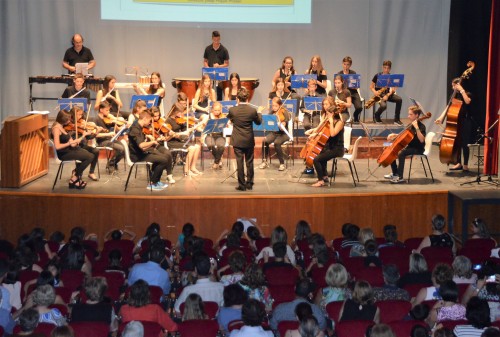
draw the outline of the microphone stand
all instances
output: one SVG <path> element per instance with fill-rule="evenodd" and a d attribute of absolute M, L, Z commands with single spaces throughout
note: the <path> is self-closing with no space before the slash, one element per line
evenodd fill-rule
<path fill-rule="evenodd" d="M 497 119 L 484 133 L 480 133 L 481 130 L 479 128 L 479 136 L 474 144 L 468 144 L 469 147 L 477 147 L 477 153 L 476 155 L 477 159 L 477 174 L 476 179 L 466 182 L 460 184 L 460 186 L 472 184 L 477 183 L 478 185 L 482 183 L 486 183 L 492 185 L 499 186 L 499 181 L 493 181 L 491 174 L 482 175 L 480 171 L 480 165 L 481 163 L 480 158 L 485 156 L 481 156 L 480 152 L 481 146 L 485 139 L 488 139 L 489 142 L 491 142 L 493 138 L 488 136 L 489 132 L 498 124 L 499 120 Z M 486 180 L 483 180 L 482 177 L 486 177 Z"/>

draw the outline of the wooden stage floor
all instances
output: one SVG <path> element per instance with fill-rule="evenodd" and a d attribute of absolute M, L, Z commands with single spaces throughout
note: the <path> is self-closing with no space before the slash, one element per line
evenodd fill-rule
<path fill-rule="evenodd" d="M 216 239 L 223 228 L 228 228 L 239 217 L 255 217 L 267 236 L 275 225 L 283 225 L 292 236 L 297 220 L 304 219 L 313 224 L 313 228 L 330 237 L 339 236 L 341 224 L 348 222 L 356 223 L 361 227 L 370 226 L 379 236 L 385 224 L 392 223 L 398 226 L 402 238 L 427 234 L 430 230 L 430 219 L 434 213 L 448 214 L 448 193 L 454 191 L 469 191 L 478 195 L 488 193 L 500 198 L 500 190 L 493 185 L 473 183 L 461 186 L 464 182 L 475 180 L 476 172 L 447 173 L 447 167 L 439 162 L 437 145 L 433 145 L 430 161 L 435 181 L 425 175 L 419 160 L 414 160 L 410 183 L 392 184 L 382 176 L 390 172 L 390 168 L 377 168 L 376 159 L 365 158 L 356 161 L 360 182 L 354 187 L 348 166 L 345 162 L 339 164 L 336 180 L 331 186 L 316 188 L 309 186 L 316 181 L 315 176 L 301 174 L 304 168 L 301 160 L 297 159 L 283 172 L 278 171 L 278 160 L 273 160 L 270 168 L 263 170 L 259 169 L 260 159 L 255 160 L 255 184 L 253 190 L 244 192 L 236 191 L 237 181 L 231 174 L 235 169 L 235 162 L 231 159 L 229 169 L 225 164 L 222 170 L 213 170 L 207 156 L 203 174 L 195 177 L 182 177 L 182 166 L 175 166 L 174 177 L 178 181 L 161 192 L 147 190 L 144 168 L 140 168 L 137 177 L 132 176 L 126 193 L 124 187 L 128 172 L 121 163 L 119 172 L 110 176 L 104 171 L 105 160 L 100 158 L 101 178 L 99 182 L 89 181 L 86 190 L 69 190 L 67 180 L 72 169 L 71 164 L 64 168 L 63 177 L 52 191 L 57 165 L 51 158 L 49 174 L 19 189 L 0 189 L 0 205 L 1 217 L 0 236 L 15 240 L 22 233 L 37 225 L 44 227 L 48 233 L 58 229 L 68 233 L 71 227 L 81 225 L 102 236 L 111 228 L 129 228 L 140 235 L 153 220 L 162 224 L 165 236 L 176 238 L 185 222 L 192 222 L 198 229 L 198 234 Z M 408 178 L 409 163 L 407 159 L 404 178 Z M 474 171 L 476 159 L 472 156 L 470 168 Z"/>

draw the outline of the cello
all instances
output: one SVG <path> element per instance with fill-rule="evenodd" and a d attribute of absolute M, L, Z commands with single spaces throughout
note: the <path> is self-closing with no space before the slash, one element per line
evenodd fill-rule
<path fill-rule="evenodd" d="M 410 124 L 396 137 L 391 145 L 384 149 L 383 153 L 378 157 L 377 162 L 380 166 L 386 167 L 392 163 L 397 157 L 400 151 L 402 150 L 411 142 L 415 135 L 410 131 L 412 124 Z M 432 116 L 430 112 L 428 112 L 417 119 L 420 121 L 430 118 Z"/>
<path fill-rule="evenodd" d="M 447 106 L 447 120 L 444 132 L 440 142 L 439 155 L 440 162 L 444 164 L 456 163 L 458 161 L 458 157 L 461 148 L 459 131 L 460 127 L 458 118 L 463 102 L 455 98 L 456 92 L 456 88 L 452 94 L 449 102 Z M 466 64 L 469 68 L 464 71 L 460 78 L 460 82 L 464 79 L 468 79 L 475 66 L 474 62 L 470 61 Z"/>
<path fill-rule="evenodd" d="M 313 161 L 315 157 L 319 155 L 330 137 L 331 136 L 329 119 L 325 118 L 317 127 L 318 132 L 316 136 L 309 140 L 307 142 L 303 149 L 301 150 L 300 157 L 304 159 L 307 167 L 313 167 Z M 338 106 L 332 107 L 328 110 L 332 109 L 334 115 L 342 113 L 343 107 L 339 105 Z"/>

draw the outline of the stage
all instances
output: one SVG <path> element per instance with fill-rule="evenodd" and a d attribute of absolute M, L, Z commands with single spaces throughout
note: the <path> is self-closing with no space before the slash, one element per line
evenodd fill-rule
<path fill-rule="evenodd" d="M 382 235 L 382 227 L 389 223 L 396 224 L 401 239 L 425 235 L 430 232 L 430 218 L 437 212 L 449 217 L 455 234 L 461 235 L 462 199 L 449 197 L 455 192 L 459 192 L 474 200 L 488 196 L 488 200 L 500 200 L 500 190 L 495 186 L 484 183 L 476 184 L 475 157 L 471 157 L 470 172 L 448 173 L 446 165 L 439 163 L 438 146 L 434 144 L 431 151 L 430 162 L 435 181 L 425 175 L 419 159 L 413 161 L 410 183 L 391 184 L 383 175 L 391 172 L 389 168 L 378 167 L 376 159 L 369 157 L 366 148 L 360 148 L 360 158 L 355 161 L 360 181 L 355 188 L 347 162 L 340 162 L 335 182 L 322 188 L 310 187 L 316 180 L 315 176 L 302 174 L 304 167 L 302 160 L 289 161 L 286 171 L 278 172 L 278 160 L 274 158 L 270 167 L 264 170 L 257 168 L 260 163 L 260 147 L 256 146 L 255 181 L 253 191 L 236 191 L 237 181 L 232 174 L 236 168 L 234 158 L 228 161 L 225 153 L 223 169 L 213 170 L 209 152 L 205 153 L 203 174 L 195 177 L 183 177 L 182 166 L 176 165 L 173 173 L 176 183 L 161 191 L 151 191 L 146 188 L 145 168 L 139 168 L 136 179 L 133 172 L 126 192 L 124 188 L 128 172 L 120 162 L 119 172 L 110 175 L 105 170 L 105 157 L 99 160 L 101 179 L 96 182 L 86 179 L 88 184 L 85 190 L 67 189 L 72 164 L 64 168 L 62 179 L 52 188 L 58 165 L 52 157 L 49 161 L 49 174 L 18 189 L 0 189 L 2 223 L 0 237 L 15 241 L 19 235 L 36 226 L 43 226 L 48 234 L 58 229 L 68 235 L 70 227 L 80 225 L 102 237 L 111 228 L 127 228 L 141 235 L 153 220 L 162 226 L 162 234 L 174 241 L 185 222 L 193 222 L 199 235 L 216 239 L 222 230 L 230 227 L 238 217 L 256 218 L 265 235 L 269 235 L 275 225 L 283 225 L 292 237 L 296 221 L 303 219 L 309 221 L 315 230 L 330 238 L 339 236 L 341 224 L 351 222 L 363 227 L 372 227 L 377 235 Z M 496 220 L 498 206 L 477 202 L 470 207 L 467 214 L 472 218 L 480 216 L 493 225 Z M 404 179 L 408 179 L 409 160 L 407 160 Z M 451 207 L 454 214 L 447 213 Z M 469 181 L 474 183 L 461 185 Z"/>

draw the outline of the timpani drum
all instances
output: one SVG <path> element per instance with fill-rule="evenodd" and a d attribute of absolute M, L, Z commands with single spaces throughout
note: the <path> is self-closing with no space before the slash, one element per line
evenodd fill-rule
<path fill-rule="evenodd" d="M 250 102 L 253 96 L 254 92 L 254 91 L 259 85 L 259 79 L 257 78 L 241 78 L 240 80 L 242 87 L 245 87 L 249 92 L 249 100 Z M 228 81 L 223 81 L 222 80 L 221 85 L 223 89 L 229 87 L 230 83 L 229 79 Z"/>
<path fill-rule="evenodd" d="M 178 77 L 180 78 L 173 78 L 171 83 L 174 88 L 176 88 L 178 93 L 183 92 L 188 96 L 189 102 L 191 102 L 195 96 L 199 83 L 200 79 L 198 78 L 182 78 Z"/>

